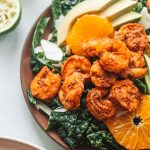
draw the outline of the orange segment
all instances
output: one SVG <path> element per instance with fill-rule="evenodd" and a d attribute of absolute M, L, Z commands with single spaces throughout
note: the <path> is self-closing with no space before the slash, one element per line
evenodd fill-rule
<path fill-rule="evenodd" d="M 97 39 L 109 36 L 110 35 L 113 33 L 113 28 L 111 24 L 108 20 L 109 19 L 103 18 L 98 17 L 100 16 L 94 15 L 85 15 L 81 17 L 76 21 L 76 22 L 72 28 L 72 29 L 68 36 L 66 40 L 67 44 L 71 48 L 73 53 L 79 55 L 88 56 L 86 52 L 82 50 L 82 44 L 90 40 Z"/>
<path fill-rule="evenodd" d="M 115 138 L 118 143 L 128 149 L 150 149 L 150 96 L 144 96 L 144 98 L 140 105 L 140 106 L 136 114 L 132 114 L 128 113 L 121 115 L 122 116 L 112 118 L 105 121 L 105 123 L 112 134 Z"/>

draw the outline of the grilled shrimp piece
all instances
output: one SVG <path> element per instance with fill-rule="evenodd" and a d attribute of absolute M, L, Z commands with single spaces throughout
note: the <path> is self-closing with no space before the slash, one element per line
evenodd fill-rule
<path fill-rule="evenodd" d="M 128 67 L 129 61 L 129 51 L 125 44 L 122 41 L 118 40 L 113 40 L 112 44 L 111 45 L 107 50 L 108 51 L 103 51 L 100 57 L 100 65 L 107 71 L 111 72 L 118 73 Z"/>
<path fill-rule="evenodd" d="M 117 75 L 113 73 L 109 72 L 106 72 L 100 65 L 98 60 L 94 62 L 90 70 L 90 74 L 91 80 L 95 86 L 104 88 L 108 88 L 112 86 L 116 81 L 117 79 Z"/>
<path fill-rule="evenodd" d="M 96 119 L 101 120 L 114 116 L 116 112 L 116 109 L 112 102 L 107 98 L 103 98 L 109 94 L 109 90 L 108 89 L 94 88 L 88 92 L 86 99 L 86 105 L 89 111 Z"/>
<path fill-rule="evenodd" d="M 98 44 L 96 48 L 96 52 L 97 56 L 101 56 L 101 53 L 105 51 L 109 51 L 111 48 L 113 44 L 113 40 L 107 37 L 105 38 L 100 39 Z"/>
<path fill-rule="evenodd" d="M 69 77 L 69 76 L 75 72 L 77 72 L 82 73 L 82 74 L 85 79 L 85 80 L 89 79 L 89 77 L 91 65 L 90 61 L 86 58 L 82 56 L 72 55 L 74 56 L 72 56 L 68 59 L 67 60 L 64 64 L 61 71 L 62 77 L 63 81 L 64 80 Z"/>
<path fill-rule="evenodd" d="M 87 55 L 90 57 L 95 57 L 99 56 L 101 52 L 108 49 L 111 42 L 111 39 L 107 37 L 105 38 L 97 39 L 93 39 L 86 41 L 82 44 L 82 51 L 86 51 Z"/>
<path fill-rule="evenodd" d="M 61 84 L 61 76 L 58 74 L 56 74 L 49 70 L 50 69 L 46 66 L 44 66 L 41 70 L 34 78 L 32 81 L 30 86 L 31 92 L 33 96 L 34 97 L 44 101 L 50 102 L 55 95 L 57 94 Z"/>
<path fill-rule="evenodd" d="M 65 108 L 69 110 L 73 110 L 77 109 L 80 105 L 80 99 L 84 90 L 84 85 L 80 78 L 80 74 L 82 79 L 82 74 L 80 73 L 76 73 L 76 72 L 74 73 L 65 79 L 65 80 L 60 90 L 58 96 L 59 94 L 59 99 L 62 104 L 64 107 Z"/>
<path fill-rule="evenodd" d="M 91 39 L 93 40 L 89 40 L 84 42 L 83 43 L 81 47 L 81 50 L 87 53 L 87 56 L 92 57 L 96 57 L 97 55 L 97 54 L 96 50 L 98 45 L 100 41 L 99 39 Z"/>
<path fill-rule="evenodd" d="M 128 68 L 127 68 L 123 71 L 120 73 L 120 76 L 125 79 L 129 78 L 134 79 L 138 79 L 142 78 L 146 75 L 147 71 L 145 60 L 143 55 L 142 52 L 136 52 L 138 53 L 132 52 L 130 52 L 130 57 L 129 64 Z"/>
<path fill-rule="evenodd" d="M 148 42 L 147 36 L 143 25 L 135 23 L 131 23 L 123 25 L 117 33 L 116 32 L 115 38 L 119 38 L 120 39 L 124 42 L 125 42 L 126 46 L 128 47 L 130 51 L 137 52 L 139 51 L 144 52 L 147 46 L 147 42 Z"/>
<path fill-rule="evenodd" d="M 110 99 L 115 102 L 119 103 L 120 105 L 126 109 L 131 112 L 135 112 L 137 109 L 139 105 L 141 100 L 143 99 L 143 95 L 141 94 L 139 90 L 133 83 L 133 82 L 127 79 L 128 80 L 123 80 L 118 82 L 112 87 L 110 92 L 109 99 Z"/>

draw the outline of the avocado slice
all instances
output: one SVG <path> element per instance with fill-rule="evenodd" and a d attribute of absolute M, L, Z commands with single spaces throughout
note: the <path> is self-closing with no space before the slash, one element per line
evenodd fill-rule
<path fill-rule="evenodd" d="M 122 15 L 127 12 L 131 11 L 137 4 L 137 1 L 129 0 L 120 0 L 116 2 L 100 13 L 97 15 L 104 17 L 106 17 L 110 20 L 112 20 Z"/>
<path fill-rule="evenodd" d="M 65 42 L 65 40 L 69 31 L 71 26 L 77 17 L 78 17 L 84 14 L 89 13 L 96 13 L 101 11 L 113 4 L 113 3 L 117 1 L 118 0 L 86 0 L 82 2 L 72 8 L 65 17 L 64 22 L 58 27 L 57 36 L 57 44 L 60 45 Z"/>
<path fill-rule="evenodd" d="M 142 15 L 132 11 L 131 11 L 127 13 L 125 13 L 125 14 L 121 16 L 116 19 L 112 20 L 112 24 L 114 28 L 115 27 L 117 30 L 121 25 L 131 22 L 133 22 L 131 23 L 139 21 L 142 17 Z"/>
<path fill-rule="evenodd" d="M 147 93 L 150 94 L 150 57 L 146 55 L 144 55 L 145 61 L 146 61 L 148 70 L 144 80 L 145 80 L 145 82 L 147 86 Z"/>

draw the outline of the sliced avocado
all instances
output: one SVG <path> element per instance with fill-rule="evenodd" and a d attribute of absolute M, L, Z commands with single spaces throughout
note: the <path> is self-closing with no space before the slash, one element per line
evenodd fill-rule
<path fill-rule="evenodd" d="M 112 20 L 120 16 L 121 15 L 122 15 L 127 12 L 131 11 L 137 4 L 137 1 L 127 0 L 120 0 L 116 2 L 110 6 L 100 13 L 97 15 L 104 17 L 106 17 L 110 20 Z"/>
<path fill-rule="evenodd" d="M 122 25 L 126 23 L 128 23 L 133 22 L 131 23 L 139 21 L 141 19 L 142 15 L 132 11 L 131 11 L 127 13 L 125 13 L 125 14 L 121 16 L 116 19 L 115 18 L 112 22 L 113 27 L 115 27 L 117 29 Z"/>
<path fill-rule="evenodd" d="M 78 17 L 84 14 L 89 13 L 96 13 L 101 11 L 113 4 L 113 3 L 117 1 L 118 0 L 86 0 L 82 2 L 77 5 L 71 9 L 65 17 L 64 22 L 63 24 L 60 24 L 59 28 L 58 26 L 57 37 L 57 44 L 60 45 L 63 43 L 64 43 L 65 40 L 72 24 L 75 20 Z"/>
<path fill-rule="evenodd" d="M 146 75 L 145 78 L 145 82 L 147 86 L 147 93 L 150 94 L 150 57 L 144 54 L 145 62 L 146 60 L 148 70 Z"/>

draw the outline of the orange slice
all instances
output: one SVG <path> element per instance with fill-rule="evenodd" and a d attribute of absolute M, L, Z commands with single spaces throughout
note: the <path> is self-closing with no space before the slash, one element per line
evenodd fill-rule
<path fill-rule="evenodd" d="M 91 40 L 93 40 L 106 37 L 112 34 L 114 30 L 111 24 L 108 20 L 109 19 L 103 18 L 98 17 L 100 16 L 94 15 L 85 15 L 81 17 L 80 17 L 76 22 L 72 28 L 72 29 L 68 36 L 66 40 L 67 45 L 71 48 L 73 53 L 79 55 L 88 56 L 87 52 L 82 49 L 82 45 L 85 44 L 83 43 Z"/>
<path fill-rule="evenodd" d="M 105 122 L 105 123 L 112 134 L 118 143 L 128 149 L 133 149 L 131 150 L 140 149 L 150 149 L 150 96 L 144 96 L 144 98 L 140 105 L 140 106 L 136 114 L 132 114 L 128 113 L 120 115 L 120 116 L 109 119 Z"/>

